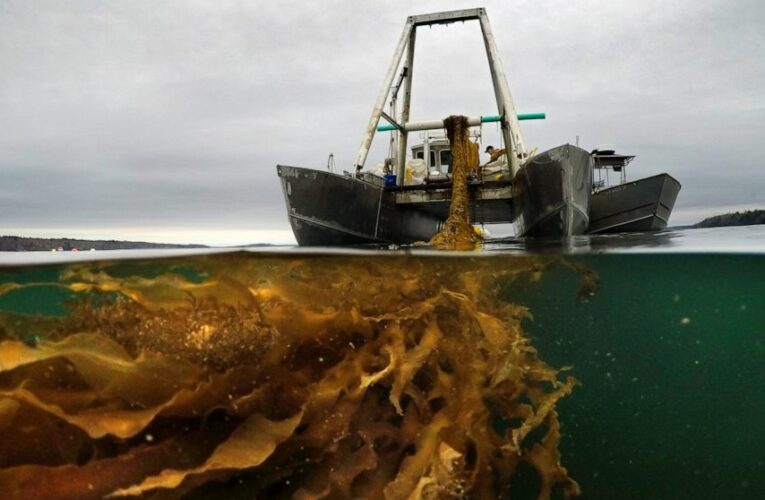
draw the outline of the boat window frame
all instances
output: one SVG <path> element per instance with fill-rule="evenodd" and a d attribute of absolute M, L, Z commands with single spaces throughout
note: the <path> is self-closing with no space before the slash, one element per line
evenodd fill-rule
<path fill-rule="evenodd" d="M 446 166 L 451 173 L 452 160 L 451 151 L 451 149 L 450 148 L 439 149 L 439 167 L 441 167 Z M 448 154 L 448 160 L 449 160 L 445 165 L 443 161 L 444 156 L 444 152 Z"/>

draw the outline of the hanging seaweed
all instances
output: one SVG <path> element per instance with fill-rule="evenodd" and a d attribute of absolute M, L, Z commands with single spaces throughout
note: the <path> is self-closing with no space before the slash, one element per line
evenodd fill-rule
<path fill-rule="evenodd" d="M 557 490 L 574 497 L 579 489 L 560 462 L 557 402 L 571 392 L 576 382 L 540 360 L 521 328 L 527 308 L 498 298 L 495 290 L 510 287 L 519 278 L 537 276 L 555 261 L 542 258 L 516 258 L 513 267 L 497 272 L 489 260 L 312 258 L 298 260 L 235 255 L 184 258 L 181 263 L 195 272 L 179 271 L 179 261 L 155 261 L 122 269 L 119 264 L 83 264 L 62 269 L 59 282 L 4 285 L 0 295 L 46 286 L 62 288 L 77 294 L 66 317 L 31 319 L 20 328 L 17 316 L 0 313 L 0 488 L 6 498 L 78 498 L 129 497 L 163 492 L 175 498 L 196 492 L 241 491 L 253 497 L 300 498 L 495 498 L 505 494 L 522 462 L 533 468 L 540 480 L 540 499 Z M 41 336 L 35 344 L 18 340 L 32 330 Z"/>

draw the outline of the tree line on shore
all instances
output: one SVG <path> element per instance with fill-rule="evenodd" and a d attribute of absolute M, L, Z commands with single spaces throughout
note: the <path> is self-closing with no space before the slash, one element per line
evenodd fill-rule
<path fill-rule="evenodd" d="M 205 245 L 186 245 L 108 240 L 88 240 L 68 238 L 41 238 L 10 236 L 0 236 L 0 251 L 10 252 L 17 251 L 44 251 L 59 250 L 63 251 L 86 250 L 150 249 L 191 248 L 201 248 Z"/>
<path fill-rule="evenodd" d="M 765 224 L 765 210 L 747 210 L 749 211 L 731 213 L 709 217 L 692 226 L 698 228 L 737 226 Z"/>

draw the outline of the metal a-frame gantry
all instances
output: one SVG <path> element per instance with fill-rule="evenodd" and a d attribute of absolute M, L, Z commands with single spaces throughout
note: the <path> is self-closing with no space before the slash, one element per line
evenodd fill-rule
<path fill-rule="evenodd" d="M 385 119 L 398 131 L 397 174 L 397 184 L 402 185 L 404 178 L 408 131 L 438 129 L 444 127 L 440 120 L 419 123 L 409 122 L 415 41 L 417 27 L 439 24 L 448 24 L 461 21 L 478 20 L 481 27 L 497 104 L 498 114 L 511 171 L 514 176 L 520 168 L 520 159 L 527 155 L 520 129 L 517 115 L 504 71 L 484 7 L 412 16 L 408 17 L 369 120 L 355 164 L 356 173 L 363 168 L 375 133 L 381 117 Z M 392 84 L 406 49 L 406 61 L 404 67 L 404 90 L 402 110 L 399 121 L 385 113 L 384 107 L 391 91 Z M 472 125 L 480 124 L 483 120 L 479 118 L 468 121 Z"/>

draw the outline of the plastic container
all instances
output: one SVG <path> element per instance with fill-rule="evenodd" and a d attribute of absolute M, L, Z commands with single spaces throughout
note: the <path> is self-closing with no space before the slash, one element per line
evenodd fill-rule
<path fill-rule="evenodd" d="M 397 177 L 395 174 L 386 174 L 385 176 L 384 174 L 385 186 L 388 187 L 395 186 Z"/>

